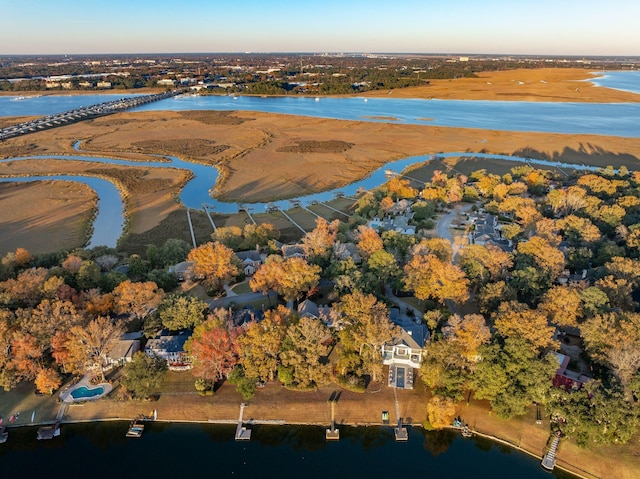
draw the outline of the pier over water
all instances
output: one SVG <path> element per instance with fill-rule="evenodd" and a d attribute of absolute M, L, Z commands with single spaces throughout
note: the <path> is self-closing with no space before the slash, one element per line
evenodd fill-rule
<path fill-rule="evenodd" d="M 182 93 L 182 90 L 174 90 L 156 94 L 142 95 L 130 98 L 123 98 L 80 108 L 52 115 L 46 116 L 0 129 L 0 141 L 34 132 L 41 131 L 81 121 L 128 110 L 132 108 L 170 98 Z"/>

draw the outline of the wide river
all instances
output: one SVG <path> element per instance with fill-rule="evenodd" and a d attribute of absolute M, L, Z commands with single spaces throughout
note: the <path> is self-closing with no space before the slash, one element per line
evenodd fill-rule
<path fill-rule="evenodd" d="M 342 428 L 340 442 L 327 443 L 324 438 L 324 429 L 317 427 L 253 426 L 251 442 L 234 442 L 235 426 L 170 424 L 154 423 L 147 426 L 141 438 L 125 438 L 126 423 L 98 423 L 89 425 L 62 425 L 61 436 L 50 441 L 37 441 L 34 427 L 11 430 L 8 442 L 0 446 L 0 470 L 3 478 L 73 478 L 110 479 L 202 477 L 229 478 L 287 478 L 323 479 L 337 477 L 372 479 L 386 476 L 396 478 L 406 477 L 460 479 L 540 479 L 554 477 L 567 479 L 575 477 L 556 470 L 552 476 L 542 470 L 539 459 L 481 438 L 465 439 L 453 432 L 425 433 L 421 428 L 411 428 L 407 443 L 395 443 L 390 427 Z"/>

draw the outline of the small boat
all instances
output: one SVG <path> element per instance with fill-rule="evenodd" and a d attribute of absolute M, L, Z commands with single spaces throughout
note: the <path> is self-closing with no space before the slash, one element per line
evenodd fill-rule
<path fill-rule="evenodd" d="M 317 96 L 315 99 L 316 102 L 319 102 L 320 100 L 319 96 L 318 98 Z"/>
<path fill-rule="evenodd" d="M 7 441 L 8 437 L 8 433 L 6 430 L 6 426 L 2 425 L 4 426 L 0 426 L 0 444 L 4 443 Z"/>
<path fill-rule="evenodd" d="M 129 428 L 126 434 L 126 437 L 141 437 L 144 430 L 144 424 L 141 423 L 135 420 L 130 422 Z"/>

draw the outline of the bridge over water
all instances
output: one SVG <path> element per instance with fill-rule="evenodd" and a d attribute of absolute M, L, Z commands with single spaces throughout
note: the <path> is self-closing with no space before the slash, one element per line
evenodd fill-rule
<path fill-rule="evenodd" d="M 174 90 L 156 94 L 144 95 L 134 97 L 117 99 L 60 113 L 46 116 L 0 129 L 0 140 L 4 140 L 15 137 L 35 132 L 54 128 L 81 121 L 111 114 L 123 111 L 146 104 L 155 102 L 175 96 L 183 92 L 180 90 Z"/>

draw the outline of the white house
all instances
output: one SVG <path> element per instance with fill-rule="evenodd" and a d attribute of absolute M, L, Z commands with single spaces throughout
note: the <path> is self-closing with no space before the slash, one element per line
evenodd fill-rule
<path fill-rule="evenodd" d="M 418 323 L 406 317 L 400 317 L 398 309 L 393 308 L 390 310 L 391 316 L 390 320 L 400 327 L 400 335 L 391 343 L 383 345 L 382 350 L 382 360 L 383 364 L 389 366 L 389 371 L 388 386 L 403 389 L 413 389 L 413 368 L 419 368 L 422 361 L 424 347 L 428 339 L 428 331 L 426 327 L 422 322 Z"/>

